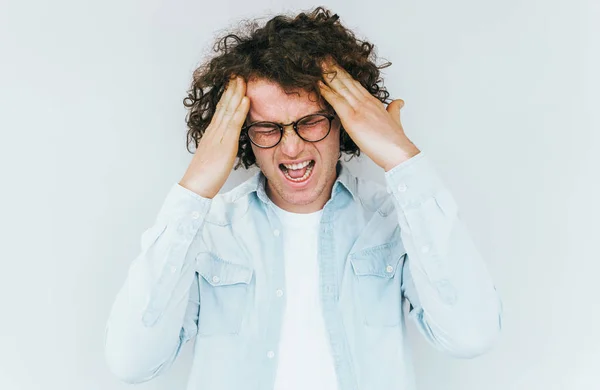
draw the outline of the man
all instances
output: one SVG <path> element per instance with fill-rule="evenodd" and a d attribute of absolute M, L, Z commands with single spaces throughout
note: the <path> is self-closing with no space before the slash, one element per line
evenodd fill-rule
<path fill-rule="evenodd" d="M 483 261 L 458 215 L 457 205 L 425 154 L 406 137 L 400 119 L 401 99 L 384 106 L 388 93 L 378 85 L 380 72 L 370 59 L 372 45 L 359 42 L 327 10 L 319 9 L 293 18 L 278 16 L 245 37 L 236 36 L 236 46 L 224 39 L 221 54 L 197 71 L 187 100 L 189 135 L 198 148 L 183 178 L 171 188 L 154 224 L 142 235 L 141 250 L 112 309 L 106 331 L 106 355 L 110 368 L 126 382 L 142 382 L 157 376 L 171 365 L 186 342 L 195 337 L 194 359 L 187 389 L 213 390 L 268 389 L 406 390 L 415 388 L 403 307 L 428 341 L 438 348 L 458 357 L 475 357 L 491 347 L 501 328 L 501 302 Z M 342 152 L 355 156 L 361 150 L 385 171 L 386 187 L 354 177 L 340 161 Z M 261 172 L 227 193 L 219 194 L 237 158 L 247 167 L 256 163 Z"/>

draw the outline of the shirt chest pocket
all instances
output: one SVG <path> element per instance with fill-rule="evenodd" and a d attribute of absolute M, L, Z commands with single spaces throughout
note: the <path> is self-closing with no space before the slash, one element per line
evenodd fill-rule
<path fill-rule="evenodd" d="M 250 284 L 252 280 L 253 270 L 243 265 L 228 262 L 210 253 L 200 253 L 196 259 L 197 271 L 199 275 L 200 303 L 198 330 L 198 335 L 233 334 L 239 333 L 244 316 L 248 310 L 250 299 Z"/>
<path fill-rule="evenodd" d="M 378 327 L 385 326 L 396 326 L 400 324 L 402 317 L 402 302 L 401 285 L 403 257 L 407 252 L 396 247 L 398 242 L 393 242 L 362 250 L 356 253 L 351 254 L 349 258 L 355 277 L 355 296 L 366 325 Z"/>

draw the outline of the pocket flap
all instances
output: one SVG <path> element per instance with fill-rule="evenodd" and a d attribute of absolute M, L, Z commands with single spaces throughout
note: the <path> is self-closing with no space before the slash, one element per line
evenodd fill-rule
<path fill-rule="evenodd" d="M 350 261 L 354 271 L 357 276 L 371 275 L 386 278 L 393 278 L 399 265 L 401 259 L 407 252 L 397 246 L 398 240 L 377 246 L 364 249 L 350 255 Z"/>
<path fill-rule="evenodd" d="M 210 284 L 214 286 L 219 286 L 236 284 L 240 283 L 249 284 L 252 278 L 253 273 L 252 269 L 243 265 L 227 262 L 221 259 L 217 256 L 211 253 L 200 253 L 196 259 L 198 273 Z"/>

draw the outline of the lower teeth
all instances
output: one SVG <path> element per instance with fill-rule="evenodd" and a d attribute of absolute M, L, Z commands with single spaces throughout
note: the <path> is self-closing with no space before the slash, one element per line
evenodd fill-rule
<path fill-rule="evenodd" d="M 309 165 L 305 173 L 302 177 L 298 178 L 293 178 L 290 176 L 289 175 L 287 171 L 284 172 L 285 175 L 289 180 L 297 182 L 304 181 L 310 174 L 312 170 L 313 166 L 311 165 Z"/>

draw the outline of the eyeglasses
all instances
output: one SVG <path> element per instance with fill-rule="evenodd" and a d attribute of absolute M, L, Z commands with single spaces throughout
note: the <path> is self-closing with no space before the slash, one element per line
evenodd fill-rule
<path fill-rule="evenodd" d="M 246 132 L 251 142 L 258 147 L 263 148 L 271 148 L 277 145 L 281 140 L 283 136 L 285 127 L 292 125 L 297 135 L 306 142 L 317 142 L 323 140 L 330 133 L 332 120 L 335 118 L 335 114 L 312 114 L 303 117 L 294 122 L 287 124 L 280 124 L 273 122 L 256 122 L 241 128 Z"/>

